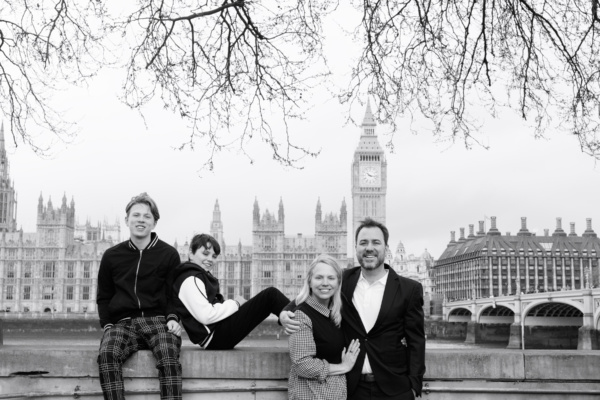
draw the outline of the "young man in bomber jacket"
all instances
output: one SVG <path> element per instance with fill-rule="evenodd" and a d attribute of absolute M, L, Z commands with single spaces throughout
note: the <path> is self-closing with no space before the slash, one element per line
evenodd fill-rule
<path fill-rule="evenodd" d="M 152 198 L 144 192 L 132 199 L 126 207 L 126 222 L 130 230 L 130 239 L 107 250 L 101 260 L 98 277 L 97 300 L 100 323 L 104 330 L 98 357 L 100 383 L 106 400 L 124 400 L 124 389 L 122 373 L 122 365 L 129 356 L 141 349 L 150 349 L 153 353 L 159 374 L 160 396 L 163 400 L 181 400 L 182 385 L 181 366 L 179 359 L 181 344 L 181 330 L 172 299 L 172 275 L 174 268 L 181 262 L 178 252 L 171 246 L 160 240 L 153 231 L 159 218 L 158 208 Z"/>

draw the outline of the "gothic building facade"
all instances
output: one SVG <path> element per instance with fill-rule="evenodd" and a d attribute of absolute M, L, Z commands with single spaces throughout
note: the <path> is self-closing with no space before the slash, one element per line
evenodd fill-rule
<path fill-rule="evenodd" d="M 98 268 L 103 252 L 121 239 L 119 226 L 110 228 L 112 240 L 98 239 L 93 230 L 80 229 L 84 238 L 75 237 L 75 204 L 72 199 L 68 205 L 66 195 L 63 196 L 60 206 L 54 206 L 50 198 L 45 205 L 41 194 L 37 209 L 37 230 L 32 233 L 25 233 L 21 230 L 6 231 L 1 233 L 0 242 L 0 309 L 5 312 L 20 313 L 86 313 L 96 314 L 96 289 Z"/>
<path fill-rule="evenodd" d="M 434 259 L 432 255 L 426 250 L 420 255 L 416 256 L 412 254 L 407 254 L 403 243 L 399 241 L 392 259 L 388 262 L 397 274 L 420 282 L 423 286 L 424 295 L 431 296 L 435 291 L 435 281 L 433 273 Z"/>
<path fill-rule="evenodd" d="M 38 313 L 96 313 L 96 284 L 99 262 L 104 251 L 120 240 L 120 225 L 103 223 L 93 226 L 88 222 L 80 226 L 76 225 L 75 214 L 75 204 L 72 199 L 69 204 L 65 194 L 59 206 L 54 206 L 50 197 L 46 205 L 40 193 L 37 210 L 36 232 L 26 233 L 16 228 L 16 193 L 9 172 L 9 163 L 6 155 L 4 139 L 4 125 L 0 129 L 0 312 L 21 313 L 28 315 L 34 315 Z"/>
<path fill-rule="evenodd" d="M 210 234 L 218 240 L 221 247 L 221 254 L 212 272 L 220 281 L 220 290 L 227 299 L 240 295 L 248 299 L 268 287 L 278 287 L 288 298 L 294 298 L 299 292 L 303 284 L 303 279 L 310 264 L 318 254 L 327 253 L 334 256 L 344 268 L 348 262 L 347 251 L 347 213 L 346 204 L 343 199 L 339 214 L 331 213 L 323 215 L 320 200 L 317 200 L 315 215 L 315 228 L 314 235 L 308 236 L 301 234 L 285 236 L 285 215 L 283 202 L 280 198 L 277 214 L 266 210 L 261 214 L 257 198 L 253 207 L 253 239 L 251 247 L 240 244 L 228 246 L 225 240 L 220 207 L 217 199 L 214 208 Z M 189 246 L 186 242 L 183 246 L 176 245 L 182 259 L 186 259 Z"/>
<path fill-rule="evenodd" d="M 16 231 L 16 223 L 17 203 L 16 194 L 13 183 L 10 177 L 9 163 L 5 149 L 4 134 L 4 123 L 0 127 L 0 232 L 12 232 Z"/>
<path fill-rule="evenodd" d="M 347 213 L 345 201 L 342 201 L 339 215 L 332 213 L 323 216 L 320 200 L 317 201 L 315 215 L 315 227 L 314 236 L 306 236 L 299 234 L 292 236 L 286 236 L 284 231 L 285 225 L 285 216 L 283 203 L 280 199 L 277 215 L 271 213 L 267 210 L 261 215 L 257 199 L 255 200 L 253 215 L 253 248 L 252 255 L 253 275 L 253 291 L 256 293 L 268 287 L 273 286 L 280 288 L 285 295 L 292 298 L 298 294 L 302 286 L 306 272 L 311 262 L 321 253 L 328 253 L 338 260 L 342 267 L 347 263 Z"/>

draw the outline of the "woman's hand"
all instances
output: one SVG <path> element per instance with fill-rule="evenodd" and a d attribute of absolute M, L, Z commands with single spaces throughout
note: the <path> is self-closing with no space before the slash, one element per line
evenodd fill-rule
<path fill-rule="evenodd" d="M 347 370 L 344 372 L 349 372 L 353 368 L 360 351 L 360 344 L 358 339 L 353 339 L 349 345 L 347 351 L 345 347 L 342 352 L 342 360 L 341 365 Z"/>

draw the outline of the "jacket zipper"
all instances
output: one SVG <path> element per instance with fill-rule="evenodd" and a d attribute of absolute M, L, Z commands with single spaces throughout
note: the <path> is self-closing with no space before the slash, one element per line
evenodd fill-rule
<path fill-rule="evenodd" d="M 139 250 L 140 254 L 136 270 L 136 274 L 134 286 L 134 293 L 135 293 L 138 304 L 138 307 L 141 311 L 141 303 L 138 295 L 137 294 L 137 284 L 138 280 L 139 268 L 141 263 L 142 255 L 143 250 Z M 144 317 L 144 313 L 142 310 L 142 317 Z"/>

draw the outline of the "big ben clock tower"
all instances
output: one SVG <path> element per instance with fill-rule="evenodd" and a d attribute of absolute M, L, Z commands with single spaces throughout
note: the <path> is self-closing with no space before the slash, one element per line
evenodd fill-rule
<path fill-rule="evenodd" d="M 361 127 L 362 131 L 359 143 L 355 151 L 352 166 L 352 188 L 353 216 L 352 243 L 354 244 L 355 233 L 359 223 L 367 217 L 382 223 L 386 224 L 386 200 L 387 178 L 387 165 L 384 152 L 375 133 L 376 126 L 369 101 Z"/>

